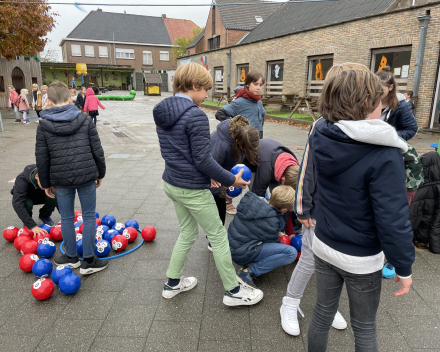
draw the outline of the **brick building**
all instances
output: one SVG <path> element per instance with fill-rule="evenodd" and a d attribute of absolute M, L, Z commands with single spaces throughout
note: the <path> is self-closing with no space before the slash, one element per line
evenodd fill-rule
<path fill-rule="evenodd" d="M 181 59 L 180 63 L 190 61 L 200 62 L 200 56 L 206 56 L 215 84 L 212 94 L 227 91 L 228 54 L 230 57 L 230 89 L 242 84 L 243 78 L 249 70 L 258 70 L 264 73 L 267 78 L 264 95 L 281 97 L 285 100 L 293 96 L 317 98 L 322 87 L 322 79 L 332 65 L 347 62 L 359 62 L 376 72 L 381 61 L 385 60 L 395 74 L 399 91 L 412 90 L 413 86 L 421 25 L 420 16 L 429 16 L 420 87 L 415 115 L 420 128 L 438 128 L 438 87 L 440 36 L 440 2 L 415 1 L 419 6 L 404 7 L 406 1 L 382 0 L 343 0 L 338 2 L 300 3 L 291 2 L 283 5 L 253 30 L 238 44 L 219 49 L 201 52 Z M 321 75 L 316 72 L 319 62 L 322 69 Z"/>
<path fill-rule="evenodd" d="M 187 48 L 187 55 L 191 55 L 209 50 L 213 50 L 226 47 L 237 44 L 241 39 L 278 9 L 282 5 L 278 3 L 263 4 L 265 2 L 258 0 L 234 0 L 233 3 L 241 3 L 244 5 L 224 5 L 232 2 L 229 0 L 213 0 L 204 31 L 192 41 Z M 252 5 L 245 5 L 248 3 L 252 3 Z M 263 3 L 261 4 L 255 4 L 259 2 Z"/>
<path fill-rule="evenodd" d="M 134 68 L 136 79 L 134 84 L 139 90 L 143 86 L 142 81 L 143 72 L 166 72 L 175 70 L 176 66 L 172 50 L 176 38 L 185 35 L 192 36 L 191 29 L 197 26 L 190 20 L 170 19 L 165 16 L 159 17 L 145 16 L 106 12 L 99 10 L 90 12 L 60 43 L 64 63 L 80 63 L 100 65 L 122 65 Z"/>

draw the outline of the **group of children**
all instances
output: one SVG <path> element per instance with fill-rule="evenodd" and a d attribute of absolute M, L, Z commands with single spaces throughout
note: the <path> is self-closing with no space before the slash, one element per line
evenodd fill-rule
<path fill-rule="evenodd" d="M 255 283 L 255 278 L 276 268 L 293 262 L 297 254 L 293 247 L 280 244 L 280 236 L 286 228 L 285 219 L 289 221 L 296 215 L 302 226 L 303 241 L 301 256 L 295 268 L 280 310 L 283 329 L 294 337 L 300 333 L 297 317 L 300 301 L 311 275 L 316 271 L 317 301 L 309 332 L 309 351 L 326 351 L 329 326 L 344 330 L 348 324 L 337 310 L 342 287 L 346 283 L 350 304 L 350 315 L 357 350 L 377 351 L 375 318 L 380 298 L 380 288 L 385 256 L 387 260 L 386 268 L 394 271 L 395 281 L 402 281 L 402 287 L 395 296 L 407 294 L 411 283 L 411 266 L 414 259 L 413 234 L 408 219 L 408 205 L 424 179 L 417 154 L 406 141 L 415 135 L 417 127 L 411 104 L 398 99 L 395 80 L 388 68 L 374 75 L 363 65 L 350 63 L 334 66 L 328 74 L 319 103 L 321 118 L 312 126 L 301 165 L 289 149 L 270 139 L 260 140 L 264 119 L 260 91 L 265 79 L 261 73 L 249 72 L 251 82 L 236 90 L 236 96 L 232 103 L 219 110 L 216 116 L 221 122 L 210 137 L 207 117 L 198 107 L 207 97 L 207 91 L 213 86 L 210 74 L 200 65 L 189 63 L 178 68 L 173 81 L 174 95 L 157 104 L 153 112 L 165 167 L 163 176 L 165 193 L 173 201 L 180 226 L 180 234 L 173 251 L 162 296 L 168 299 L 197 285 L 197 278 L 181 276 L 185 260 L 198 234 L 198 224 L 206 232 L 225 291 L 222 303 L 229 306 L 256 304 L 264 297 Z M 225 190 L 231 186 L 249 188 L 237 207 L 237 212 L 227 231 L 224 227 L 225 217 Z M 239 163 L 249 164 L 253 172 L 252 182 L 243 181 L 240 174 L 230 174 L 231 167 Z M 233 274 L 232 260 L 243 267 Z M 264 197 L 268 187 L 272 191 L 268 202 Z"/>
<path fill-rule="evenodd" d="M 14 110 L 15 115 L 16 119 L 15 119 L 14 123 L 21 123 L 20 113 L 23 115 L 23 124 L 29 124 L 28 116 L 30 107 L 30 105 L 37 113 L 38 117 L 41 110 L 45 108 L 45 104 L 47 96 L 47 86 L 43 85 L 40 92 L 38 84 L 32 84 L 32 100 L 31 105 L 29 103 L 29 92 L 26 88 L 21 89 L 20 94 L 17 93 L 15 87 L 11 85 L 8 88 L 8 107 Z"/>

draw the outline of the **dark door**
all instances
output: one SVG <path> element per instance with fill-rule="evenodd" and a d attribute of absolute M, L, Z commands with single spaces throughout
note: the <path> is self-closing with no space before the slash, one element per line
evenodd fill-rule
<path fill-rule="evenodd" d="M 21 89 L 25 88 L 25 84 L 24 75 L 22 71 L 19 67 L 15 67 L 12 71 L 12 84 L 16 90 L 19 95 L 21 90 Z"/>

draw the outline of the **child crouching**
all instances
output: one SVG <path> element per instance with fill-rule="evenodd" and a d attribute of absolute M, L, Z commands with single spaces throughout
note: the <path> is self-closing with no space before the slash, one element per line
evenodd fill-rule
<path fill-rule="evenodd" d="M 294 247 L 280 243 L 279 233 L 284 227 L 283 214 L 288 211 L 293 211 L 293 204 L 295 197 L 295 192 L 292 187 L 283 185 L 275 188 L 272 193 L 269 204 L 264 198 L 250 192 L 246 193 L 237 207 L 237 213 L 229 227 L 228 232 L 228 237 L 233 261 L 238 264 L 244 266 L 254 263 L 246 268 L 239 269 L 237 273 L 238 281 L 250 287 L 256 288 L 254 278 L 271 271 L 279 267 L 292 263 L 298 254 Z"/>

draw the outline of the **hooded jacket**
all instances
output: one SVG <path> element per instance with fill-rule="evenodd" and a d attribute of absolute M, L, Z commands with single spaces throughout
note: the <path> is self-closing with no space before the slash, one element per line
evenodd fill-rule
<path fill-rule="evenodd" d="M 97 130 L 91 119 L 86 113 L 81 113 L 72 103 L 58 107 L 54 107 L 41 111 L 40 115 L 42 119 L 37 129 L 36 148 L 35 152 L 40 182 L 43 188 L 47 189 L 52 186 L 61 187 L 81 186 L 105 177 L 106 169 L 104 153 Z"/>
<path fill-rule="evenodd" d="M 413 113 L 411 103 L 405 102 L 403 94 L 401 98 L 398 105 L 395 110 L 389 111 L 385 114 L 384 110 L 384 120 L 396 129 L 398 136 L 406 140 L 410 139 L 416 134 L 418 130 L 418 126 L 415 118 Z"/>
<path fill-rule="evenodd" d="M 18 106 L 18 98 L 19 96 L 17 92 L 15 91 L 11 91 L 13 92 L 9 92 L 8 99 L 8 108 L 13 108 L 14 104 L 16 106 Z"/>
<path fill-rule="evenodd" d="M 348 121 L 340 121 L 336 125 L 321 118 L 316 124 L 314 133 L 309 137 L 310 151 L 313 155 L 316 169 L 318 194 L 315 211 L 317 223 L 313 248 L 315 255 L 335 266 L 354 274 L 366 274 L 381 270 L 385 254 L 388 261 L 395 266 L 397 275 L 404 277 L 411 275 L 411 268 L 415 254 L 412 242 L 413 234 L 408 218 L 408 204 L 406 196 L 405 176 L 402 153 L 407 151 L 407 146 L 389 125 L 380 120 Z"/>
<path fill-rule="evenodd" d="M 223 121 L 231 117 L 239 115 L 243 116 L 248 119 L 251 125 L 256 128 L 260 131 L 263 131 L 263 128 L 265 116 L 265 110 L 261 100 L 257 101 L 248 98 L 240 97 L 231 103 L 218 110 L 215 116 L 219 121 Z M 234 89 L 235 94 L 239 89 L 243 89 L 243 87 L 238 87 Z"/>
<path fill-rule="evenodd" d="M 237 207 L 237 212 L 228 229 L 228 236 L 229 244 L 233 261 L 240 265 L 246 265 L 253 262 L 258 256 L 261 250 L 263 243 L 281 243 L 278 234 L 284 227 L 283 213 L 252 192 L 247 192 L 243 197 Z"/>
<path fill-rule="evenodd" d="M 159 139 L 161 154 L 165 161 L 165 170 L 163 174 L 163 180 L 173 186 L 190 189 L 209 189 L 211 184 L 210 180 L 212 179 L 228 187 L 234 184 L 235 176 L 221 167 L 213 158 L 211 154 L 209 123 L 206 114 L 195 105 L 189 98 L 174 96 L 163 100 L 154 107 L 153 114 Z"/>
<path fill-rule="evenodd" d="M 28 111 L 30 107 L 29 106 L 28 100 L 26 95 L 24 94 L 20 94 L 18 100 L 18 105 L 19 111 Z"/>
<path fill-rule="evenodd" d="M 256 168 L 256 172 L 254 181 L 252 185 L 252 192 L 258 196 L 263 197 L 270 183 L 280 183 L 275 178 L 275 164 L 278 157 L 281 153 L 289 153 L 296 159 L 297 159 L 294 153 L 289 149 L 277 141 L 268 138 L 266 139 L 261 139 L 258 149 L 258 165 Z"/>
<path fill-rule="evenodd" d="M 414 240 L 423 243 L 429 243 L 429 250 L 436 254 L 440 253 L 440 157 L 437 152 L 433 151 L 421 156 L 420 160 L 423 165 L 424 181 L 423 186 L 419 188 L 410 206 L 409 217 L 414 233 Z"/>
<path fill-rule="evenodd" d="M 86 94 L 83 98 L 80 91 L 80 93 L 78 93 L 77 98 L 75 104 L 78 108 L 84 108 L 85 103 L 87 96 Z"/>
<path fill-rule="evenodd" d="M 35 172 L 37 168 L 35 164 L 25 166 L 23 172 L 19 174 L 15 180 L 15 183 L 11 193 L 13 195 L 12 204 L 14 209 L 18 216 L 25 226 L 31 229 L 37 226 L 37 225 L 26 209 L 25 205 L 28 198 L 36 198 L 41 195 L 41 196 L 45 196 L 45 191 L 40 188 L 37 181 L 35 179 L 35 175 L 31 178 L 31 174 Z"/>
<path fill-rule="evenodd" d="M 94 94 L 94 92 L 92 88 L 88 88 L 85 94 L 86 96 L 85 102 L 84 105 L 84 112 L 94 111 L 98 111 L 98 106 L 102 108 L 102 110 L 106 108 L 101 104 L 99 100 Z"/>

